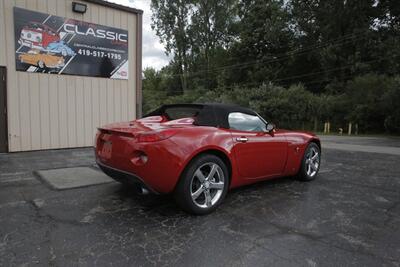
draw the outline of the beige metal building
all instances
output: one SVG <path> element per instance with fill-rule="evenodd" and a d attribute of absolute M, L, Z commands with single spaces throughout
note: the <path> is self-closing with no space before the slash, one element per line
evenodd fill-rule
<path fill-rule="evenodd" d="M 8 152 L 92 146 L 97 127 L 111 122 L 131 120 L 141 115 L 141 58 L 142 11 L 99 0 L 0 0 L 0 106 L 1 110 L 0 127 L 0 152 Z M 15 24 L 16 8 L 21 8 L 22 12 L 34 11 L 50 15 L 43 23 L 47 23 L 51 15 L 71 19 L 65 21 L 75 22 L 77 26 L 69 41 L 73 38 L 77 39 L 83 30 L 78 29 L 82 25 L 102 25 L 127 31 L 127 34 L 121 34 L 119 42 L 128 42 L 126 55 L 129 62 L 127 73 L 121 72 L 128 79 L 116 79 L 102 77 L 56 74 L 64 71 L 60 67 L 52 71 L 39 71 L 42 64 L 50 65 L 47 60 L 54 58 L 58 59 L 63 56 L 48 51 L 44 52 L 34 49 L 22 54 L 26 57 L 32 58 L 38 54 L 46 58 L 44 64 L 40 59 L 25 71 L 17 70 L 17 64 L 26 64 L 26 60 L 23 56 L 16 54 L 16 44 L 21 41 L 16 40 Z M 73 2 L 86 6 L 86 10 L 83 14 L 73 10 Z M 105 31 L 97 30 L 96 35 L 103 38 Z M 73 54 L 62 59 L 68 64 Z M 64 30 L 73 31 L 74 26 L 67 26 Z M 94 53 L 89 50 L 82 50 L 82 53 Z M 118 45 L 118 40 L 113 39 L 112 43 Z M 95 35 L 92 30 L 88 34 Z M 110 40 L 114 38 L 110 32 Z M 119 60 L 118 54 L 114 56 Z M 76 48 L 74 54 L 78 53 Z"/>

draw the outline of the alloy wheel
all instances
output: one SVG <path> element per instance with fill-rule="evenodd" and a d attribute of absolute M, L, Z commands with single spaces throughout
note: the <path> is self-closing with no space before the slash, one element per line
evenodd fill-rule
<path fill-rule="evenodd" d="M 306 172 L 309 177 L 312 177 L 316 175 L 318 171 L 320 163 L 320 157 L 319 152 L 315 147 L 311 147 L 306 156 L 305 165 L 306 163 Z"/>
<path fill-rule="evenodd" d="M 193 174 L 190 186 L 191 194 L 192 199 L 195 205 L 201 208 L 209 208 L 216 204 L 221 197 L 224 189 L 224 184 L 225 180 L 224 173 L 221 167 L 217 164 L 213 162 L 209 162 L 200 166 Z"/>

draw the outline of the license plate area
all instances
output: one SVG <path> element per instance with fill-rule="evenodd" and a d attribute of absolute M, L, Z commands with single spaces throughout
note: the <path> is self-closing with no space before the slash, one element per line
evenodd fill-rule
<path fill-rule="evenodd" d="M 112 154 L 112 142 L 110 141 L 105 141 L 103 144 L 103 146 L 101 152 L 101 156 L 106 159 L 110 159 Z"/>

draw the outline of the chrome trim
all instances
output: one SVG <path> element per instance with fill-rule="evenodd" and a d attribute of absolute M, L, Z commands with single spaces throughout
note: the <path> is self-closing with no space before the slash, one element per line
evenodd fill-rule
<path fill-rule="evenodd" d="M 237 136 L 236 141 L 245 143 L 246 141 L 247 143 L 248 139 L 247 137 L 238 137 Z"/>

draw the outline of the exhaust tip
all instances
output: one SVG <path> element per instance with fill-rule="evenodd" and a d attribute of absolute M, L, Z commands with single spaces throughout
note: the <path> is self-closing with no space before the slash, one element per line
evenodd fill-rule
<path fill-rule="evenodd" d="M 139 187 L 141 188 L 141 194 L 144 195 L 148 195 L 150 193 L 149 190 L 143 187 Z"/>
<path fill-rule="evenodd" d="M 138 194 L 143 195 L 147 195 L 151 192 L 150 191 L 141 185 L 139 184 L 136 185 L 136 190 Z"/>

